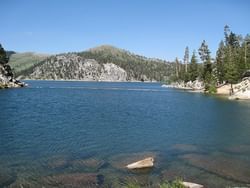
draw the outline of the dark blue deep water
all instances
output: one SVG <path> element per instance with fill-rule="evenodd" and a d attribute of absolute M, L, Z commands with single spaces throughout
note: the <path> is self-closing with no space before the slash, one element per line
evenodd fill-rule
<path fill-rule="evenodd" d="M 30 87 L 17 89 L 0 90 L 0 187 L 124 187 L 130 181 L 139 183 L 143 187 L 156 187 L 160 182 L 174 180 L 177 176 L 187 181 L 193 181 L 212 187 L 249 186 L 250 182 L 250 101 L 230 101 L 222 97 L 210 96 L 198 93 L 192 93 L 161 87 L 160 83 L 121 83 L 87 82 L 41 81 L 27 81 Z M 152 155 L 155 159 L 155 168 L 144 171 L 129 171 L 125 169 L 126 164 Z"/>

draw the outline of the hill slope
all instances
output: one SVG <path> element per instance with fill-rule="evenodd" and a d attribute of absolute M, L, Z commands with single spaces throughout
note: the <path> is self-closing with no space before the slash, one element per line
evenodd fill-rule
<path fill-rule="evenodd" d="M 98 62 L 102 64 L 109 63 L 113 63 L 122 68 L 127 72 L 128 76 L 128 80 L 141 80 L 145 78 L 147 79 L 145 80 L 155 80 L 159 81 L 166 80 L 171 73 L 173 72 L 173 68 L 172 64 L 162 60 L 158 59 L 153 59 L 147 58 L 143 56 L 137 55 L 125 50 L 113 47 L 114 46 L 103 45 L 105 46 L 100 46 L 96 48 L 93 48 L 87 51 L 79 53 L 80 56 L 86 58 L 94 59 L 98 61 Z"/>
<path fill-rule="evenodd" d="M 142 81 L 160 81 L 167 80 L 170 75 L 173 71 L 173 64 L 157 59 L 152 59 L 137 55 L 125 50 L 106 45 L 91 49 L 83 52 L 75 53 L 65 53 L 47 57 L 45 60 L 39 62 L 35 65 L 31 67 L 20 72 L 23 76 L 23 78 L 38 79 L 51 79 L 76 80 L 115 81 Z"/>
<path fill-rule="evenodd" d="M 17 76 L 20 75 L 21 72 L 32 67 L 38 63 L 44 60 L 44 59 L 49 56 L 45 54 L 39 54 L 31 52 L 27 52 L 23 53 L 14 53 L 10 54 L 9 63 L 10 66 L 12 67 L 13 71 Z"/>

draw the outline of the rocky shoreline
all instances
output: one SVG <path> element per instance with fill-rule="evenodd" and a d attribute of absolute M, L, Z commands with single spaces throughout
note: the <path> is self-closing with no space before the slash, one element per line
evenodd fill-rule
<path fill-rule="evenodd" d="M 12 69 L 8 64 L 9 58 L 3 47 L 2 47 L 0 43 L 0 89 L 9 88 L 13 88 L 22 87 L 26 86 L 26 84 L 14 78 L 14 75 Z"/>
<path fill-rule="evenodd" d="M 25 83 L 15 79 L 11 70 L 10 66 L 8 65 L 1 65 L 0 63 L 0 89 L 9 88 L 15 88 L 27 86 L 27 84 L 25 84 Z"/>
<path fill-rule="evenodd" d="M 232 93 L 231 85 L 230 84 L 226 84 L 218 86 L 215 95 L 223 95 L 227 97 L 228 99 L 233 100 L 249 100 L 250 98 L 250 77 L 244 77 L 241 82 L 237 84 L 234 84 L 232 85 L 233 91 Z M 178 82 L 173 83 L 169 85 L 166 85 L 164 84 L 160 87 L 179 89 L 184 90 L 192 92 L 205 93 L 204 84 L 202 81 L 195 80 L 194 82 L 190 81 L 186 83 L 183 81 L 178 83 Z"/>

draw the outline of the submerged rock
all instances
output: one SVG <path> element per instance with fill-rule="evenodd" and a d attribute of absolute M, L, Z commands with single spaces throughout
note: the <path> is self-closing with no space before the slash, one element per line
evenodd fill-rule
<path fill-rule="evenodd" d="M 226 150 L 224 151 L 232 153 L 245 154 L 250 154 L 250 145 L 233 145 L 224 149 Z"/>
<path fill-rule="evenodd" d="M 57 156 L 59 157 L 54 157 L 48 161 L 47 166 L 52 169 L 61 169 L 67 167 L 69 164 L 69 162 L 67 158 L 63 156 Z"/>
<path fill-rule="evenodd" d="M 16 181 L 17 176 L 16 172 L 12 169 L 7 166 L 9 165 L 4 166 L 6 165 L 4 163 L 0 163 L 0 188 L 4 188 L 9 186 L 11 184 Z M 5 161 L 0 161 L 3 162 Z"/>
<path fill-rule="evenodd" d="M 126 166 L 128 169 L 137 169 L 146 168 L 153 167 L 154 165 L 154 158 L 150 157 L 146 158 L 142 160 L 129 164 Z"/>
<path fill-rule="evenodd" d="M 97 187 L 103 183 L 104 179 L 105 178 L 101 175 L 93 173 L 75 173 L 71 174 L 62 174 L 51 176 L 50 176 L 43 178 L 43 181 L 44 185 L 59 187 L 66 188 L 70 187 L 71 188 L 93 187 Z"/>
<path fill-rule="evenodd" d="M 13 183 L 8 187 L 11 188 L 33 188 L 42 187 L 41 184 L 40 184 L 37 182 L 25 180 L 21 179 L 23 180 L 18 180 Z"/>
<path fill-rule="evenodd" d="M 186 144 L 176 144 L 171 147 L 173 150 L 177 150 L 183 152 L 194 152 L 199 150 L 199 149 L 196 145 Z"/>
<path fill-rule="evenodd" d="M 196 167 L 218 175 L 222 177 L 236 181 L 247 183 L 250 183 L 250 161 L 248 160 L 238 159 L 226 156 L 225 155 L 216 153 L 216 154 L 212 155 L 194 154 L 188 154 L 181 156 L 181 159 Z"/>
<path fill-rule="evenodd" d="M 0 187 L 4 187 L 8 186 L 14 182 L 16 178 L 12 176 L 9 174 L 4 173 L 0 172 Z"/>
<path fill-rule="evenodd" d="M 104 165 L 106 163 L 102 160 L 99 160 L 94 158 L 90 158 L 88 159 L 80 159 L 72 161 L 72 166 L 75 168 L 84 168 L 84 169 L 96 171 Z"/>
<path fill-rule="evenodd" d="M 186 161 L 181 160 L 177 160 L 175 161 L 170 163 L 166 168 L 161 171 L 161 176 L 163 180 L 168 181 L 174 181 L 179 178 L 186 182 L 194 182 L 198 184 L 202 185 L 207 188 L 213 188 L 234 187 L 248 187 L 246 183 L 233 180 L 235 179 L 225 177 L 212 172 L 207 170 L 193 165 L 186 162 Z"/>

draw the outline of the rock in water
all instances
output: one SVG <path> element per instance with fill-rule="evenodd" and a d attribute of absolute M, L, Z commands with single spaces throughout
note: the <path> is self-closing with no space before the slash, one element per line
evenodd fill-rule
<path fill-rule="evenodd" d="M 154 165 L 154 159 L 151 157 L 147 158 L 146 158 L 142 160 L 129 164 L 126 166 L 128 169 L 135 169 L 144 168 L 153 167 Z"/>
<path fill-rule="evenodd" d="M 189 182 L 182 182 L 183 185 L 187 188 L 203 188 L 203 185 L 198 184 Z"/>

